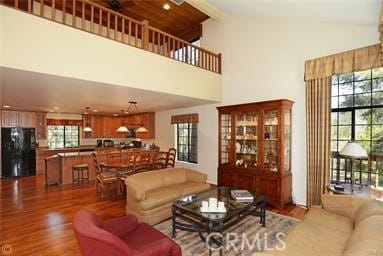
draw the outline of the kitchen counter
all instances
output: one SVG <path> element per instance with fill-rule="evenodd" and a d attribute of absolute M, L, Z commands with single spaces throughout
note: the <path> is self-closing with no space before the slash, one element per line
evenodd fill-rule
<path fill-rule="evenodd" d="M 76 148 L 56 148 L 42 147 L 38 147 L 37 150 L 40 151 L 62 151 L 60 152 L 65 151 L 77 151 L 87 149 L 95 149 L 96 147 L 97 146 L 88 145 L 81 146 Z"/>
<path fill-rule="evenodd" d="M 72 157 L 70 158 L 77 157 L 91 156 L 93 152 L 67 152 L 65 153 L 57 153 L 58 156 L 63 158 L 67 158 Z"/>

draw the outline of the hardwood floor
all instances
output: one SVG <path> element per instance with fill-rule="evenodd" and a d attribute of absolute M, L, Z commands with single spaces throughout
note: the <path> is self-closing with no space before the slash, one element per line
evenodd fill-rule
<path fill-rule="evenodd" d="M 75 212 L 82 208 L 87 208 L 92 210 L 103 220 L 124 215 L 125 201 L 124 197 L 116 198 L 114 190 L 104 194 L 104 198 L 100 198 L 96 195 L 94 182 L 84 185 L 75 185 L 53 186 L 45 187 L 43 174 L 35 177 L 28 177 L 16 179 L 0 180 L 0 241 L 1 245 L 11 246 L 12 252 L 8 255 L 81 255 L 72 227 L 72 218 Z M 290 205 L 287 209 L 281 212 L 275 209 L 267 209 L 279 213 L 287 215 L 301 220 L 306 212 L 305 208 Z"/>

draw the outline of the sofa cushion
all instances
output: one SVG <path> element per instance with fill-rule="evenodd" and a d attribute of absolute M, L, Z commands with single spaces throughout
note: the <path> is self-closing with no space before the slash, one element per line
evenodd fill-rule
<path fill-rule="evenodd" d="M 165 186 L 169 185 L 176 184 L 184 183 L 186 180 L 185 169 L 181 168 L 166 168 L 168 169 L 159 170 L 158 172 L 161 176 L 163 181 L 163 185 Z"/>
<path fill-rule="evenodd" d="M 344 255 L 348 256 L 352 256 L 356 255 L 360 256 L 365 255 L 365 256 L 376 255 L 381 255 L 383 251 L 383 215 L 375 215 L 368 217 L 359 223 L 352 234 L 348 242 Z"/>
<path fill-rule="evenodd" d="M 163 186 L 163 182 L 162 175 L 158 172 L 160 171 L 149 171 L 147 172 L 140 173 L 133 175 L 129 176 L 125 179 L 125 183 L 128 188 L 132 188 L 137 194 L 137 199 L 145 198 L 146 191 L 148 191 L 159 188 Z"/>
<path fill-rule="evenodd" d="M 168 203 L 172 201 L 176 198 L 181 196 L 179 192 L 177 190 L 165 187 L 161 187 L 161 188 L 154 189 L 146 192 L 146 199 L 142 201 L 141 200 L 140 206 L 141 204 L 141 209 L 145 210 L 149 210 L 162 205 Z"/>
<path fill-rule="evenodd" d="M 356 228 L 362 221 L 371 216 L 376 215 L 383 215 L 383 203 L 377 200 L 373 200 L 373 201 L 368 202 L 360 206 L 358 210 L 356 212 L 354 219 L 354 227 Z"/>
<path fill-rule="evenodd" d="M 349 237 L 349 235 L 344 232 L 333 229 L 328 228 L 317 224 L 311 223 L 305 221 L 298 224 L 292 228 L 287 235 L 284 240 L 286 244 L 286 249 L 275 255 L 342 255 L 345 246 Z"/>
<path fill-rule="evenodd" d="M 346 256 L 365 256 L 382 255 L 383 249 L 383 244 L 381 241 L 373 240 L 362 240 L 364 241 L 357 242 L 357 243 L 350 246 L 348 246 L 343 255 Z"/>
<path fill-rule="evenodd" d="M 383 215 L 375 215 L 367 218 L 361 222 L 359 224 L 355 229 L 350 238 L 348 242 L 348 247 L 352 246 L 352 245 L 364 240 L 377 240 L 381 242 L 383 245 Z"/>
<path fill-rule="evenodd" d="M 169 188 L 177 190 L 180 194 L 181 197 L 184 196 L 205 191 L 209 189 L 210 189 L 210 185 L 206 183 L 202 183 L 196 182 L 187 181 L 185 182 L 180 184 L 176 184 L 167 186 L 167 188 Z"/>
<path fill-rule="evenodd" d="M 305 222 L 310 223 L 316 224 L 327 228 L 339 231 L 344 232 L 350 235 L 353 230 L 353 222 L 351 218 L 349 218 L 330 212 L 320 208 L 311 208 L 306 215 L 304 220 Z"/>

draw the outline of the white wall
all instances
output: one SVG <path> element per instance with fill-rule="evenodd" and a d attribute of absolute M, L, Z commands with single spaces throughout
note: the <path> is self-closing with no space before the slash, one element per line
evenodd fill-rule
<path fill-rule="evenodd" d="M 222 79 L 221 75 L 178 61 L 112 40 L 76 29 L 10 8 L 0 5 L 1 43 L 0 47 L 1 57 L 0 65 L 4 67 L 84 80 L 135 88 L 203 99 L 218 103 L 222 98 Z"/>
<path fill-rule="evenodd" d="M 203 29 L 204 35 L 201 41 L 201 46 L 223 54 L 223 103 L 219 105 L 224 105 L 284 98 L 295 101 L 293 108 L 292 161 L 293 183 L 293 196 L 298 204 L 306 204 L 306 179 L 305 116 L 305 103 L 304 64 L 305 60 L 378 43 L 378 31 L 377 26 L 364 26 L 279 19 L 272 18 L 236 17 L 226 15 L 222 21 L 218 23 L 210 20 L 205 23 Z M 174 114 L 198 112 L 200 116 L 198 145 L 198 165 L 193 166 L 208 173 L 208 180 L 217 183 L 217 166 L 218 116 L 215 104 L 204 106 L 156 113 L 156 142 L 162 147 L 166 148 L 174 145 L 174 131 L 170 123 L 170 116 Z"/>

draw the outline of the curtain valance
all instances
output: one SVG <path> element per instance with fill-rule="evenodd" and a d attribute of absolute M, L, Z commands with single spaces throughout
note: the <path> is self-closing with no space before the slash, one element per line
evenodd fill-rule
<path fill-rule="evenodd" d="M 82 120 L 78 120 L 62 119 L 47 119 L 47 125 L 54 125 L 59 126 L 63 125 L 70 126 L 81 126 L 83 125 L 83 121 Z"/>
<path fill-rule="evenodd" d="M 188 123 L 198 123 L 199 121 L 199 117 L 198 113 L 193 113 L 191 114 L 175 115 L 171 116 L 171 124 Z"/>
<path fill-rule="evenodd" d="M 306 61 L 305 64 L 305 81 L 321 78 L 327 77 L 331 77 L 332 75 L 350 73 L 350 72 L 359 71 L 382 66 L 380 59 L 381 44 L 377 44 L 375 45 L 369 46 L 353 50 L 340 53 Z"/>

